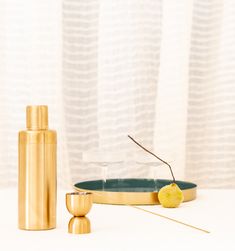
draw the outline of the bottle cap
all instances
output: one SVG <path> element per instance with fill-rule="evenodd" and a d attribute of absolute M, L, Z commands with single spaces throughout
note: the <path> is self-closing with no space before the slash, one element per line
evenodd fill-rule
<path fill-rule="evenodd" d="M 44 105 L 41 105 L 37 106 L 27 106 L 26 109 L 26 125 L 27 129 L 32 130 L 44 130 L 48 129 L 48 107 Z"/>

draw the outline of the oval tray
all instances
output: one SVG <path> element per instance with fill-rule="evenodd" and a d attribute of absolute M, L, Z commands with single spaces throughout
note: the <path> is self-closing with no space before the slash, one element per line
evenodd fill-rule
<path fill-rule="evenodd" d="M 159 204 L 157 192 L 160 188 L 173 182 L 172 180 L 160 179 L 155 180 L 153 179 L 107 179 L 105 183 L 103 180 L 95 180 L 76 183 L 74 186 L 75 190 L 82 191 L 93 192 L 93 203 L 107 204 L 128 205 L 150 205 Z M 193 183 L 182 181 L 176 181 L 177 185 L 182 189 L 184 196 L 184 202 L 194 200 L 196 196 L 197 185 Z"/>

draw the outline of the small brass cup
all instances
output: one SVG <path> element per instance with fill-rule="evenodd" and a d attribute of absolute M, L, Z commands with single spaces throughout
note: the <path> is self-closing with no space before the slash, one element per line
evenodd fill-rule
<path fill-rule="evenodd" d="M 92 193 L 86 192 L 75 192 L 71 193 L 67 193 L 66 196 L 66 206 L 69 212 L 74 216 L 78 217 L 85 216 L 90 210 L 92 206 Z"/>
<path fill-rule="evenodd" d="M 89 218 L 85 217 L 85 216 L 90 210 L 92 206 L 92 193 L 86 192 L 75 192 L 71 193 L 67 193 L 66 196 L 66 206 L 68 210 L 74 217 L 71 218 L 68 225 L 68 231 L 69 233 L 80 234 L 90 233 L 90 223 Z"/>

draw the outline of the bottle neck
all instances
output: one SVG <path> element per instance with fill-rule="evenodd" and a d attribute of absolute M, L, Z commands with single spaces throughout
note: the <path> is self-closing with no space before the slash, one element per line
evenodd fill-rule
<path fill-rule="evenodd" d="M 26 109 L 26 126 L 27 130 L 33 130 L 31 131 L 42 130 L 47 130 L 48 128 L 48 110 L 47 106 L 28 106 Z"/>

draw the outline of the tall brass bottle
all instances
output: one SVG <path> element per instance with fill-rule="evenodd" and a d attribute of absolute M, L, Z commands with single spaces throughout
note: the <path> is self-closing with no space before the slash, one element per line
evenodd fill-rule
<path fill-rule="evenodd" d="M 18 225 L 20 229 L 31 230 L 42 230 L 51 229 L 56 227 L 56 132 L 48 129 L 48 110 L 47 106 L 28 106 L 26 109 L 26 117 L 27 131 L 19 131 L 19 165 L 18 188 Z"/>

